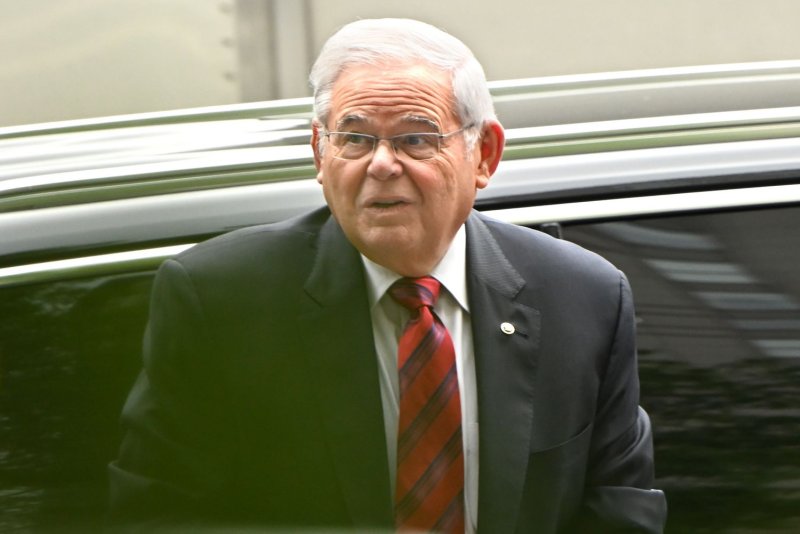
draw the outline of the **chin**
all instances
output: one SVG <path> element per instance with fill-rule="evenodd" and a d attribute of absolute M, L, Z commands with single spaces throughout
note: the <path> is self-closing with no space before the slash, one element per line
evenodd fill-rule
<path fill-rule="evenodd" d="M 368 252 L 361 251 L 369 258 L 376 263 L 385 267 L 403 276 L 414 277 L 428 275 L 441 258 L 431 253 L 431 248 L 409 245 L 408 243 L 396 241 L 392 242 L 383 241 L 368 248 Z"/>

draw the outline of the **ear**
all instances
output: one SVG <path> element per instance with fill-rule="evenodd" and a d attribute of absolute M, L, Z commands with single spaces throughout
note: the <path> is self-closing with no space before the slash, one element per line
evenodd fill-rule
<path fill-rule="evenodd" d="M 494 173 L 502 157 L 505 141 L 504 130 L 498 121 L 488 121 L 484 123 L 482 132 L 476 148 L 479 152 L 479 156 L 478 167 L 476 171 L 476 184 L 477 188 L 481 189 L 487 186 L 490 178 Z"/>
<path fill-rule="evenodd" d="M 321 165 L 322 155 L 320 151 L 320 138 L 321 140 L 320 130 L 321 126 L 316 119 L 312 121 L 312 130 L 311 141 L 310 141 L 314 156 L 314 163 L 317 170 L 317 181 L 322 184 L 322 176 Z"/>

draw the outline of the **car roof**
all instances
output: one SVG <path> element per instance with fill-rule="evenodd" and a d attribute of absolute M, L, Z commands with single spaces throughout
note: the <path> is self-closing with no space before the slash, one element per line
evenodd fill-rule
<path fill-rule="evenodd" d="M 311 100 L 296 99 L 1 128 L 0 138 L 0 266 L 12 266 L 54 256 L 67 258 L 95 250 L 115 251 L 146 244 L 174 245 L 242 226 L 280 220 L 325 203 L 318 185 L 310 145 Z M 800 167 L 800 61 L 774 62 L 596 74 L 494 82 L 490 86 L 501 121 L 507 126 L 505 155 L 489 187 L 479 192 L 476 207 L 527 225 L 553 219 L 570 220 L 565 206 L 596 201 L 760 185 L 789 185 L 796 183 Z M 541 206 L 560 206 L 560 217 L 554 217 Z"/>

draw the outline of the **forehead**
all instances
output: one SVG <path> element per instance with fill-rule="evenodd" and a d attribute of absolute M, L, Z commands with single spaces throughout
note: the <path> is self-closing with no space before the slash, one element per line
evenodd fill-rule
<path fill-rule="evenodd" d="M 334 127 L 344 120 L 348 121 L 354 118 L 380 126 L 388 126 L 404 122 L 423 122 L 427 119 L 440 128 L 458 124 L 450 74 L 424 63 L 386 64 L 373 65 L 355 65 L 348 67 L 339 75 L 332 89 L 329 127 Z"/>

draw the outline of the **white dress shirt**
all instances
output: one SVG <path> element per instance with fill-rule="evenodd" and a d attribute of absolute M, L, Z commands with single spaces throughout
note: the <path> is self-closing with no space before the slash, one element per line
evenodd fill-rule
<path fill-rule="evenodd" d="M 475 533 L 477 522 L 478 483 L 478 427 L 477 392 L 472 334 L 467 296 L 466 273 L 466 234 L 463 225 L 457 233 L 446 254 L 430 274 L 440 282 L 443 289 L 435 306 L 435 312 L 449 331 L 454 344 L 461 405 L 464 454 L 465 458 L 465 524 L 467 533 Z M 398 341 L 409 318 L 409 312 L 397 303 L 387 294 L 387 290 L 401 276 L 388 269 L 373 262 L 361 255 L 365 268 L 373 331 L 380 375 L 379 380 L 380 384 L 389 466 L 392 498 L 395 490 L 399 404 L 399 383 L 397 365 L 397 351 Z"/>

